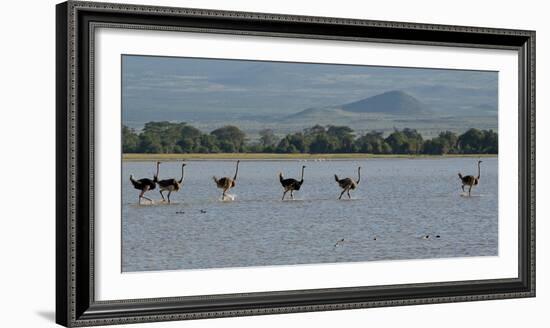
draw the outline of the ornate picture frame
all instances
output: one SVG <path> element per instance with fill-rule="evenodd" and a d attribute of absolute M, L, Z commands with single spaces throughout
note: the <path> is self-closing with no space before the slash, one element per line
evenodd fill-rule
<path fill-rule="evenodd" d="M 56 90 L 57 155 L 56 287 L 56 322 L 65 326 L 84 326 L 301 312 L 452 302 L 529 297 L 535 297 L 535 32 L 531 31 L 332 18 L 147 6 L 76 1 L 69 1 L 57 5 Z M 404 284 L 276 291 L 136 299 L 96 300 L 94 200 L 94 151 L 94 39 L 97 28 L 167 31 L 187 31 L 235 35 L 381 43 L 460 48 L 505 49 L 517 52 L 519 73 L 518 86 L 518 150 L 519 165 L 518 180 L 518 278 L 491 279 Z"/>

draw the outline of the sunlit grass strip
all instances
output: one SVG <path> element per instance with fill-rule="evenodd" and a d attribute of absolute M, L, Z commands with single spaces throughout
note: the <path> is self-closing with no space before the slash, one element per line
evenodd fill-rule
<path fill-rule="evenodd" d="M 491 154 L 459 154 L 437 155 L 427 155 L 423 154 L 415 155 L 387 154 L 344 153 L 322 154 L 310 154 L 294 153 L 290 154 L 270 153 L 212 153 L 206 154 L 202 153 L 182 154 L 142 154 L 131 153 L 127 154 L 123 154 L 123 161 L 166 161 L 189 160 L 226 160 L 230 159 L 253 160 L 307 160 L 330 159 L 354 159 L 399 158 L 410 159 L 433 158 L 440 158 L 469 157 L 473 158 L 488 157 L 497 157 L 497 155 Z"/>

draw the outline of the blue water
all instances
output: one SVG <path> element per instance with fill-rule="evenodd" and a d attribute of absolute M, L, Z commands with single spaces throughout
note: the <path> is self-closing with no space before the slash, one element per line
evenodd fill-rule
<path fill-rule="evenodd" d="M 122 170 L 122 239 L 122 272 L 142 271 L 346 262 L 479 256 L 495 256 L 498 250 L 498 158 L 483 158 L 480 184 L 473 189 L 471 197 L 464 197 L 457 173 L 477 174 L 476 158 L 399 159 L 338 160 L 328 161 L 241 161 L 236 187 L 229 192 L 234 200 L 221 202 L 221 190 L 216 188 L 211 176 L 233 176 L 235 161 L 187 161 L 183 190 L 172 194 L 172 204 L 162 204 L 158 189 L 146 193 L 156 204 L 137 205 L 139 191 L 134 189 L 127 178 L 132 174 L 137 178 L 151 177 L 155 169 L 155 162 L 124 162 Z M 286 177 L 299 178 L 301 167 L 307 165 L 302 189 L 295 193 L 295 200 L 281 201 L 282 191 L 277 175 L 281 170 Z M 352 192 L 352 200 L 337 200 L 341 190 L 332 176 L 356 178 L 358 165 L 362 166 L 362 177 L 358 189 Z M 165 162 L 161 168 L 161 179 L 181 176 L 181 165 L 177 162 Z"/>

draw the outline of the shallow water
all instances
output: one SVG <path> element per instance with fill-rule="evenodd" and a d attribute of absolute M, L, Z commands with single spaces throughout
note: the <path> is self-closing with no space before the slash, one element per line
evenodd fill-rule
<path fill-rule="evenodd" d="M 464 197 L 457 173 L 477 174 L 477 158 L 439 158 L 435 159 L 387 159 L 310 161 L 241 161 L 236 187 L 229 192 L 234 199 L 221 202 L 221 191 L 215 187 L 212 176 L 234 176 L 235 161 L 187 161 L 183 189 L 171 196 L 172 204 L 162 204 L 158 188 L 145 194 L 154 200 L 154 204 L 137 205 L 139 191 L 134 189 L 127 178 L 132 174 L 138 178 L 153 176 L 155 162 L 124 162 L 122 170 L 122 239 L 122 272 L 143 271 L 322 263 L 477 256 L 495 256 L 498 249 L 498 158 L 483 158 L 480 185 L 472 189 L 472 197 Z M 277 174 L 282 171 L 285 177 L 299 178 L 301 167 L 307 164 L 303 186 L 295 195 L 295 200 L 281 201 L 282 191 Z M 352 191 L 352 200 L 337 199 L 341 191 L 333 176 L 356 178 L 359 164 L 362 175 L 358 190 Z M 177 162 L 166 162 L 161 165 L 160 179 L 181 177 L 181 165 Z"/>

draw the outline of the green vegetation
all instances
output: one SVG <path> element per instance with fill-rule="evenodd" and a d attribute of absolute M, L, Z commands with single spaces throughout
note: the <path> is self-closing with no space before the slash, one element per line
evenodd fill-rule
<path fill-rule="evenodd" d="M 470 129 L 461 135 L 448 131 L 441 132 L 437 137 L 425 140 L 415 129 L 394 130 L 387 138 L 381 132 L 373 131 L 361 136 L 356 136 L 353 130 L 346 126 L 324 126 L 316 125 L 299 132 L 288 134 L 279 139 L 271 129 L 260 130 L 260 141 L 248 143 L 246 134 L 235 126 L 225 126 L 208 133 L 204 133 L 196 128 L 185 123 L 157 122 L 148 122 L 139 134 L 124 125 L 122 130 L 123 152 L 127 154 L 168 154 L 267 153 L 290 154 L 348 154 L 409 155 L 498 154 L 498 134 L 491 130 Z"/>

